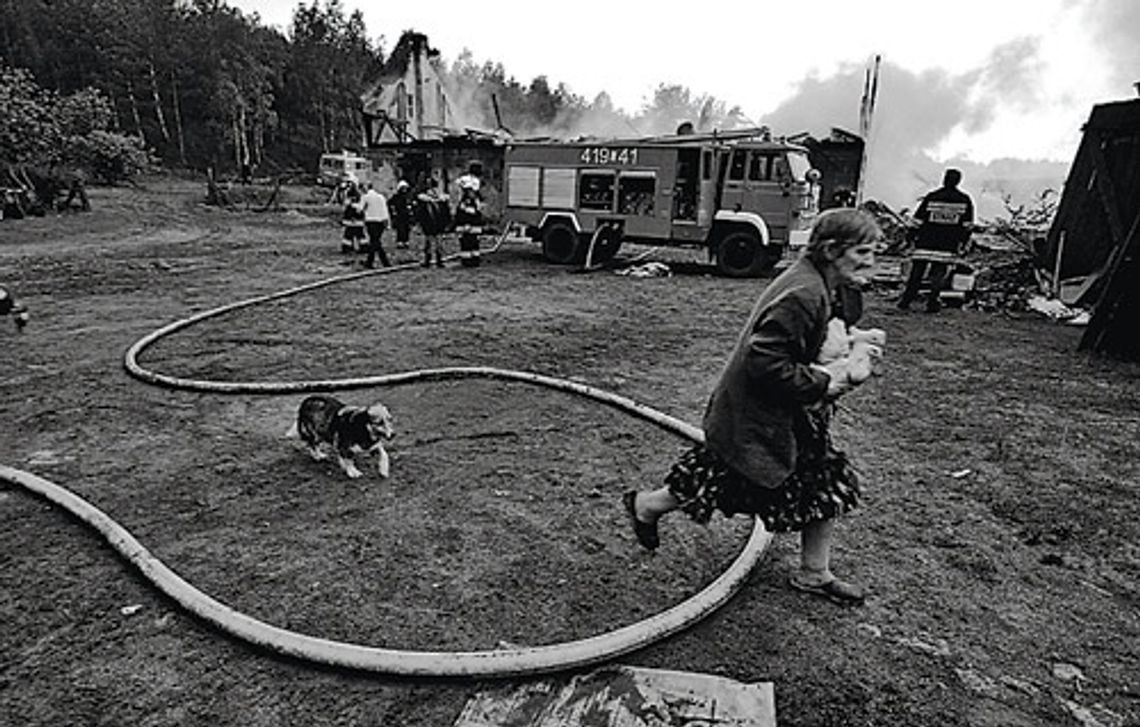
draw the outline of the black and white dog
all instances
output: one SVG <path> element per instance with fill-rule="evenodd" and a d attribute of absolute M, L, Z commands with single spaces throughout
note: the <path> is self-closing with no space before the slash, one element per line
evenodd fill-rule
<path fill-rule="evenodd" d="M 22 331 L 28 322 L 29 316 L 27 308 L 12 295 L 7 288 L 0 286 L 0 317 L 10 315 L 13 317 L 17 330 Z"/>
<path fill-rule="evenodd" d="M 383 442 L 394 436 L 392 415 L 383 404 L 377 403 L 367 407 L 346 405 L 337 398 L 327 395 L 313 395 L 305 398 L 300 405 L 295 425 L 287 436 L 298 437 L 306 444 L 313 459 L 319 461 L 330 456 L 326 449 L 330 449 L 338 464 L 348 477 L 355 479 L 363 476 L 352 458 L 355 453 L 378 454 L 377 470 L 381 477 L 388 477 L 390 464 Z"/>

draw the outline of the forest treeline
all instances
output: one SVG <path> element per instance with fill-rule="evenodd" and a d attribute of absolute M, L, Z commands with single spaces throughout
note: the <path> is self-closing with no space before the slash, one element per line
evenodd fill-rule
<path fill-rule="evenodd" d="M 219 0 L 2 0 L 0 16 L 0 154 L 6 164 L 66 164 L 84 167 L 108 181 L 129 176 L 146 162 L 175 167 L 232 171 L 247 163 L 269 175 L 313 168 L 321 151 L 360 147 L 362 140 L 361 96 L 379 80 L 415 30 L 368 29 L 359 10 L 348 12 L 340 0 L 298 3 L 285 33 Z M 642 134 L 671 132 L 681 120 L 693 121 L 700 128 L 733 128 L 748 124 L 740 109 L 677 85 L 662 83 L 642 107 L 632 114 L 616 108 L 605 92 L 588 101 L 544 76 L 520 83 L 498 61 L 478 61 L 465 49 L 443 71 L 475 124 L 489 130 L 503 128 L 517 135 Z M 385 33 L 395 30 L 400 36 L 388 55 L 385 51 Z"/>

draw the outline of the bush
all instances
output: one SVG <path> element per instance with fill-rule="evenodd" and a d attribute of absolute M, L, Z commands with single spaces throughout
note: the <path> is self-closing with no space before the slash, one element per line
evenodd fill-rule
<path fill-rule="evenodd" d="M 52 161 L 52 155 L 58 151 L 58 126 L 52 111 L 55 100 L 55 95 L 38 86 L 28 71 L 0 66 L 0 161 L 10 164 L 43 163 Z"/>
<path fill-rule="evenodd" d="M 96 130 L 82 136 L 70 136 L 65 139 L 63 157 L 66 164 L 87 170 L 97 183 L 113 184 L 128 180 L 148 169 L 152 161 L 141 140 L 136 137 L 108 131 Z"/>
<path fill-rule="evenodd" d="M 111 103 L 103 93 L 92 87 L 62 97 L 40 87 L 26 70 L 0 66 L 0 162 L 23 167 L 39 167 L 54 169 L 57 165 L 85 172 L 98 182 L 112 184 L 127 180 L 150 167 L 151 159 L 141 139 L 110 131 L 113 114 Z M 50 203 L 50 196 L 44 201 Z"/>

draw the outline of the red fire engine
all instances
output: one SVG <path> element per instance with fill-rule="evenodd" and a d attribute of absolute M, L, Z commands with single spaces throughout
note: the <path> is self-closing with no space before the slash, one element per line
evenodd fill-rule
<path fill-rule="evenodd" d="M 623 240 L 642 244 L 705 247 L 721 272 L 731 277 L 751 277 L 767 273 L 788 251 L 806 244 L 808 230 L 818 210 L 819 174 L 811 168 L 806 147 L 769 138 L 765 132 L 752 131 L 734 136 L 722 134 L 684 135 L 625 141 L 619 139 L 594 142 L 515 142 L 505 148 L 506 217 L 525 226 L 531 238 L 541 243 L 545 258 L 557 264 L 601 263 L 614 257 Z"/>

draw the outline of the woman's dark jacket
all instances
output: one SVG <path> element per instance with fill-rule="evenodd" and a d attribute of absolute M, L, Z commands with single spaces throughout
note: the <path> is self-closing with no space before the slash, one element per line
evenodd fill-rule
<path fill-rule="evenodd" d="M 779 487 L 794 470 L 797 452 L 792 419 L 824 398 L 829 382 L 829 374 L 809 367 L 819 354 L 831 313 L 831 298 L 823 276 L 814 263 L 803 257 L 771 282 L 761 294 L 709 400 L 703 422 L 707 446 L 750 481 L 762 487 Z"/>

